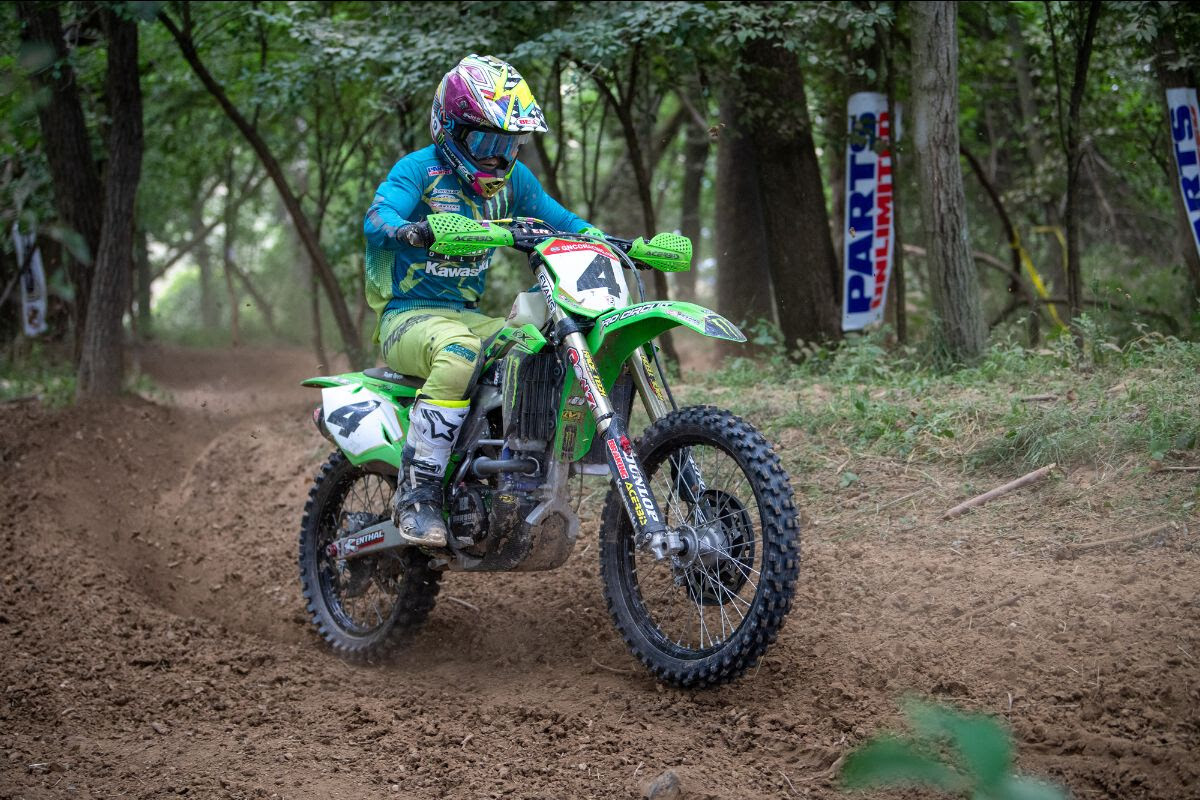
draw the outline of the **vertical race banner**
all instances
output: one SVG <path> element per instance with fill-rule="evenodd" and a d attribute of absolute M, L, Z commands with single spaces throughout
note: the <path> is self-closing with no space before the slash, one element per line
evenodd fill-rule
<path fill-rule="evenodd" d="M 888 114 L 886 95 L 874 92 L 852 94 L 848 102 L 849 139 L 847 145 L 846 164 L 844 240 L 843 331 L 859 330 L 882 319 L 886 294 L 892 268 L 894 237 L 892 223 L 892 155 L 890 147 L 881 150 L 877 144 L 884 139 L 892 141 L 893 126 Z"/>
<path fill-rule="evenodd" d="M 1198 141 L 1200 125 L 1196 90 L 1189 88 L 1172 88 L 1166 90 L 1172 139 L 1178 174 L 1177 178 L 1194 244 L 1200 253 L 1200 170 Z"/>
<path fill-rule="evenodd" d="M 17 260 L 20 270 L 18 277 L 20 283 L 22 306 L 22 321 L 24 334 L 30 337 L 39 335 L 48 329 L 45 319 L 47 290 L 40 250 L 36 245 L 36 234 L 32 232 L 26 235 L 21 234 L 18 223 L 14 223 L 12 235 Z"/>

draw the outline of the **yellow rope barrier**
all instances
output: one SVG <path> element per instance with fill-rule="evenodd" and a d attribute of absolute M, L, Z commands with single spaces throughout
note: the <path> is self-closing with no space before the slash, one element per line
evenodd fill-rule
<path fill-rule="evenodd" d="M 1042 278 L 1036 269 L 1028 253 L 1024 248 L 1018 235 L 1014 229 L 1011 246 L 1018 254 L 1021 262 L 1028 274 L 1038 296 L 1044 300 L 1050 300 L 1049 293 Z M 1032 229 L 1036 233 L 1051 232 L 1056 233 L 1063 251 L 1065 261 L 1066 241 L 1061 229 L 1053 226 L 1038 226 Z M 1067 327 L 1061 319 L 1054 304 L 1047 302 L 1047 309 L 1054 322 L 1061 328 L 1065 330 Z"/>

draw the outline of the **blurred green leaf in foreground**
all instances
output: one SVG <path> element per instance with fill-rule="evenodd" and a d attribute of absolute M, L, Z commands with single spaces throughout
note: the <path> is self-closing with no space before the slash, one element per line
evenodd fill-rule
<path fill-rule="evenodd" d="M 885 734 L 868 741 L 851 753 L 843 765 L 841 776 L 845 788 L 852 789 L 904 786 L 928 787 L 953 796 L 982 800 L 1065 800 L 1065 794 L 1053 785 L 1013 773 L 1013 746 L 1008 732 L 994 719 L 985 715 L 963 713 L 951 708 L 917 701 L 905 703 L 905 714 L 913 733 L 908 736 Z"/>

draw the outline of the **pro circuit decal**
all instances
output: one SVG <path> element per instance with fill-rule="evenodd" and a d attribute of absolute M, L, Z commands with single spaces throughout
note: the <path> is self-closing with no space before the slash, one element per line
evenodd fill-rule
<path fill-rule="evenodd" d="M 426 171 L 429 177 L 449 175 L 452 174 L 452 170 L 448 167 L 434 166 L 429 166 Z"/>
<path fill-rule="evenodd" d="M 652 391 L 661 401 L 666 402 L 667 399 L 663 391 L 656 378 L 657 373 L 646 354 L 643 351 L 640 356 L 647 381 Z"/>
<path fill-rule="evenodd" d="M 654 310 L 662 308 L 670 308 L 673 304 L 670 302 L 653 303 L 643 304 L 627 310 L 620 314 L 614 314 L 603 319 L 600 323 L 602 329 L 606 328 L 613 323 L 635 317 Z"/>
<path fill-rule="evenodd" d="M 580 351 L 574 348 L 568 348 L 568 359 L 572 364 L 580 385 L 584 392 L 584 396 L 590 408 L 595 412 L 598 404 L 597 397 L 607 398 L 604 388 L 598 381 L 593 382 L 599 374 L 589 352 L 583 351 L 581 356 Z"/>

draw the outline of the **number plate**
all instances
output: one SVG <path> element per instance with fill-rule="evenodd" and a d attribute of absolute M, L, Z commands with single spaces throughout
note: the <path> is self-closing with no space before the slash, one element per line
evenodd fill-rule
<path fill-rule="evenodd" d="M 394 407 L 388 399 L 359 386 L 341 386 L 324 389 L 322 393 L 324 422 L 327 429 L 341 449 L 349 455 L 356 456 L 378 447 L 388 447 L 402 439 L 403 435 Z"/>
<path fill-rule="evenodd" d="M 623 308 L 629 304 L 629 291 L 624 279 L 619 261 L 607 247 L 598 243 L 555 239 L 539 250 L 558 279 L 558 292 L 576 306 L 596 311 L 605 311 L 615 308 Z"/>

